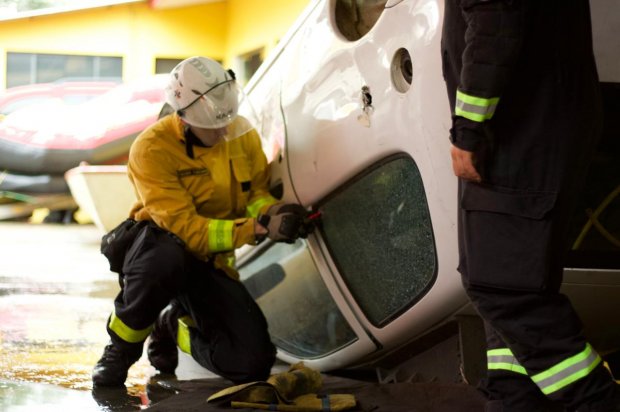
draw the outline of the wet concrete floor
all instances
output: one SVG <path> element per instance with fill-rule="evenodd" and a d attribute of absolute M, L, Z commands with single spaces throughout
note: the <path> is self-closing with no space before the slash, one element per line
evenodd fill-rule
<path fill-rule="evenodd" d="M 157 373 L 144 357 L 130 369 L 126 390 L 103 393 L 92 392 L 91 371 L 108 340 L 104 324 L 113 307 L 113 300 L 119 289 L 116 275 L 108 270 L 107 262 L 98 250 L 102 233 L 93 225 L 38 225 L 0 222 L 0 411 L 61 410 L 97 411 L 144 409 L 150 402 L 146 387 L 150 377 Z M 179 380 L 214 377 L 182 353 L 177 374 Z"/>
<path fill-rule="evenodd" d="M 145 409 L 160 411 L 230 411 L 230 406 L 206 404 L 206 397 L 232 384 L 202 368 L 187 355 L 181 352 L 175 378 L 157 376 L 145 356 L 130 369 L 125 388 L 92 388 L 91 371 L 108 340 L 104 325 L 113 307 L 113 300 L 119 289 L 117 276 L 108 270 L 108 263 L 98 250 L 102 233 L 93 225 L 39 225 L 0 222 L 0 412 L 41 411 L 133 411 Z M 342 393 L 354 394 L 359 403 L 354 411 L 391 412 L 477 412 L 483 410 L 482 400 L 473 388 L 465 385 L 397 384 L 382 385 L 324 375 L 325 394 Z M 288 365 L 277 364 L 271 373 L 286 371 Z"/>

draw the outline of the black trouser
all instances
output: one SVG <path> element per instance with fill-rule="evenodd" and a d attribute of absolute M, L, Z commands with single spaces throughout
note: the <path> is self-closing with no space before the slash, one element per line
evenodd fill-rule
<path fill-rule="evenodd" d="M 488 399 L 496 401 L 496 407 L 487 407 L 488 412 L 495 412 L 496 408 L 498 412 L 509 411 L 517 411 L 540 412 L 564 411 L 563 405 L 554 405 L 552 401 L 548 399 L 532 381 L 529 376 L 505 370 L 497 369 L 487 369 L 487 377 L 480 382 L 480 388 L 485 394 Z M 508 346 L 499 335 L 489 324 L 485 322 L 485 329 L 487 341 L 487 349 L 490 350 L 507 348 Z"/>
<path fill-rule="evenodd" d="M 559 292 L 563 272 L 562 265 L 568 201 L 559 198 L 554 210 L 546 215 L 539 214 L 534 210 L 520 208 L 521 193 L 510 194 L 512 202 L 500 202 L 509 194 L 499 193 L 497 203 L 492 189 L 470 186 L 469 197 L 460 210 L 459 223 L 460 270 L 467 294 L 487 325 L 487 345 L 489 350 L 507 348 L 526 371 L 522 373 L 505 369 L 490 369 L 481 387 L 487 398 L 502 405 L 498 411 L 509 412 L 550 411 L 551 406 L 532 378 L 545 373 L 555 366 L 583 352 L 588 344 L 582 332 L 582 325 L 569 300 Z M 600 405 L 600 411 L 610 411 L 617 388 L 603 364 L 599 363 L 591 372 L 571 383 L 548 391 L 546 397 L 563 405 L 571 411 L 582 405 Z M 466 185 L 460 183 L 461 199 Z"/>
<path fill-rule="evenodd" d="M 187 252 L 170 234 L 150 224 L 141 230 L 126 255 L 123 267 L 123 284 L 115 302 L 115 316 L 131 329 L 139 331 L 149 328 L 155 321 L 160 313 L 173 299 L 177 299 L 196 324 L 190 331 L 191 355 L 199 364 L 217 374 L 236 382 L 263 380 L 268 376 L 275 359 L 275 347 L 271 342 L 265 317 L 241 282 L 232 279 L 223 272 L 214 268 L 211 262 L 200 261 Z M 144 343 L 127 343 L 108 327 L 108 331 L 115 344 L 133 347 Z"/>
<path fill-rule="evenodd" d="M 503 412 L 554 412 L 552 401 L 557 402 L 556 407 L 563 405 L 570 411 L 583 404 L 595 405 L 601 404 L 600 408 L 591 411 L 612 411 L 615 393 L 618 389 L 611 379 L 609 373 L 601 363 L 589 374 L 561 390 L 545 396 L 531 378 L 532 374 L 546 370 L 583 350 L 586 342 L 581 332 L 581 326 L 567 298 L 560 294 L 547 295 L 484 290 L 469 288 L 467 293 L 483 318 L 487 320 L 487 349 L 509 348 L 522 366 L 529 372 L 530 376 L 505 370 L 488 370 L 486 379 L 481 382 L 480 388 L 490 400 L 501 400 L 502 408 L 497 410 Z"/>

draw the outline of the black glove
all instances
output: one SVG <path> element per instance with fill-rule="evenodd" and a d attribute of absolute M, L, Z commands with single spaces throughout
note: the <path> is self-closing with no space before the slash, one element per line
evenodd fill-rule
<path fill-rule="evenodd" d="M 309 218 L 310 212 L 300 204 L 292 203 L 278 203 L 271 206 L 267 211 L 267 215 L 274 216 L 285 213 L 290 213 L 300 217 L 301 222 L 297 236 L 305 239 L 308 235 L 314 231 L 315 223 Z"/>
<path fill-rule="evenodd" d="M 308 211 L 301 205 L 296 203 L 276 203 L 267 210 L 267 215 L 272 216 L 277 215 L 283 213 L 292 213 L 300 216 L 303 218 L 307 215 Z"/>
<path fill-rule="evenodd" d="M 299 229 L 299 237 L 304 238 L 304 239 L 308 237 L 308 235 L 315 231 L 315 227 L 316 225 L 314 220 L 308 217 L 309 213 L 303 218 L 303 219 Z"/>
<path fill-rule="evenodd" d="M 299 236 L 300 228 L 303 223 L 303 218 L 293 213 L 281 213 L 273 216 L 265 215 L 259 215 L 258 219 L 258 223 L 265 227 L 268 231 L 267 237 L 274 241 L 279 242 L 293 243 Z"/>

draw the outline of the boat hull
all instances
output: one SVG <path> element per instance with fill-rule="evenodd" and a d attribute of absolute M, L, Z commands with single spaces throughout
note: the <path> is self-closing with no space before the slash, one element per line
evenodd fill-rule
<path fill-rule="evenodd" d="M 80 208 L 91 217 L 94 223 L 102 232 L 106 233 L 112 229 L 128 217 L 131 208 L 136 199 L 133 189 L 128 179 L 125 165 L 96 166 L 82 165 L 66 171 L 65 178 L 73 197 Z"/>

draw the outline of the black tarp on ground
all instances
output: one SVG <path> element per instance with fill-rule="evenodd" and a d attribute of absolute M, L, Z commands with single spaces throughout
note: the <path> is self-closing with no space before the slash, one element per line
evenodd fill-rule
<path fill-rule="evenodd" d="M 345 378 L 324 375 L 323 389 L 321 393 L 327 394 L 346 393 L 355 395 L 357 402 L 357 407 L 351 411 L 376 412 L 480 412 L 484 410 L 484 401 L 480 394 L 471 386 L 456 384 L 428 383 L 399 383 L 379 384 Z M 224 388 L 231 386 L 229 381 L 218 378 L 170 382 L 161 381 L 159 388 L 154 388 L 153 392 L 164 391 L 166 386 L 179 393 L 156 403 L 148 408 L 149 412 L 170 411 L 178 412 L 203 411 L 258 411 L 258 409 L 234 409 L 224 405 L 205 402 L 209 396 Z M 153 400 L 157 395 L 153 393 L 148 396 Z"/>

